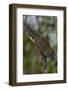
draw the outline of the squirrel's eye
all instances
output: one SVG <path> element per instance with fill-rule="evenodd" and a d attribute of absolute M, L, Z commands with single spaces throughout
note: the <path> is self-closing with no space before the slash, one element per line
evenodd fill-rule
<path fill-rule="evenodd" d="M 47 57 L 49 53 L 50 52 L 46 51 L 44 53 Z"/>

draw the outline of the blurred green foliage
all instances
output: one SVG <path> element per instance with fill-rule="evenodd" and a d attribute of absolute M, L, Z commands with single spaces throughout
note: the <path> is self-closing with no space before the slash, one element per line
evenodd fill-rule
<path fill-rule="evenodd" d="M 41 57 L 40 52 L 36 46 L 35 44 L 34 46 L 34 44 L 30 39 L 27 33 L 23 32 L 23 73 L 26 74 L 42 74 L 43 72 L 43 64 L 42 55 Z M 50 59 L 47 64 L 48 69 L 48 73 L 56 73 L 57 71 L 57 57 L 56 59 L 57 53 L 57 17 L 53 16 L 38 16 L 36 17 L 41 17 L 42 19 L 42 21 L 37 23 L 38 27 L 37 31 L 40 33 L 41 33 L 42 36 L 46 38 L 47 37 L 49 41 L 51 47 L 55 53 L 56 57 L 55 55 L 52 59 Z"/>

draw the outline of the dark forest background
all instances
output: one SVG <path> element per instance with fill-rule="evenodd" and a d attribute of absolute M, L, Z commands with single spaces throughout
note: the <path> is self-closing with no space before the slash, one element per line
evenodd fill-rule
<path fill-rule="evenodd" d="M 24 15 L 23 17 L 23 21 L 24 23 L 26 19 L 27 17 L 27 19 L 26 23 L 29 24 L 30 27 L 35 31 L 39 32 L 42 36 L 42 37 L 47 38 L 52 49 L 55 53 L 56 57 L 57 55 L 57 17 L 55 16 L 38 16 L 28 15 Z M 23 74 L 42 74 L 43 72 L 43 65 L 42 56 L 41 56 L 39 51 L 37 47 L 36 48 L 36 44 L 35 46 L 31 40 L 30 41 L 29 35 L 25 32 L 23 32 L 23 47 L 24 45 L 23 50 Z M 48 73 L 56 73 L 57 71 L 57 63 L 56 65 L 57 61 L 57 58 L 53 58 L 47 61 L 47 63 L 48 71 L 47 69 Z"/>

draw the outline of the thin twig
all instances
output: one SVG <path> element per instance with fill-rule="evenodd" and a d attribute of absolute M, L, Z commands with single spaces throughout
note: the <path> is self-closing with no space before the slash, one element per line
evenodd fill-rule
<path fill-rule="evenodd" d="M 47 73 L 47 59 L 43 57 L 43 73 Z"/>

